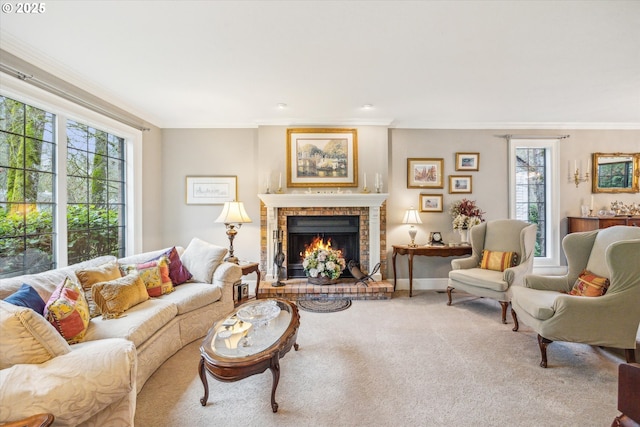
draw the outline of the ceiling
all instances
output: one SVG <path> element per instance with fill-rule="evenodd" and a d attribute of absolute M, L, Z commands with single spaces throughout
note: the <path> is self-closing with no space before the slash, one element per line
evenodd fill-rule
<path fill-rule="evenodd" d="M 401 128 L 640 128 L 640 1 L 183 1 L 48 1 L 43 14 L 0 13 L 0 47 L 162 128 L 253 127 L 261 125 L 322 124 L 382 125 Z"/>

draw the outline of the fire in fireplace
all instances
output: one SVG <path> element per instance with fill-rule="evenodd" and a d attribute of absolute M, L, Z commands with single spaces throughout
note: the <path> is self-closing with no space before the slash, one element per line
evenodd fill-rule
<path fill-rule="evenodd" d="M 332 249 L 341 251 L 346 262 L 354 260 L 358 263 L 360 254 L 359 247 L 359 216 L 288 216 L 287 221 L 287 278 L 296 278 L 305 277 L 302 265 L 307 247 L 317 238 L 322 239 L 325 243 L 330 241 Z M 346 268 L 342 273 L 341 278 L 349 278 L 353 277 Z"/>

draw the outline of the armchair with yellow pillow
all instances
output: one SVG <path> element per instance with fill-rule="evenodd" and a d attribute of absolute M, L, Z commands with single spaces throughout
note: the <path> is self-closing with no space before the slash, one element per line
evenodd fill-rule
<path fill-rule="evenodd" d="M 499 301 L 502 310 L 501 317 L 502 323 L 506 323 L 506 312 L 509 304 L 511 288 L 515 285 L 521 285 L 526 274 L 532 273 L 536 235 L 536 225 L 519 220 L 504 219 L 485 222 L 474 226 L 470 230 L 470 241 L 472 248 L 472 253 L 471 257 L 451 260 L 452 270 L 449 274 L 449 278 L 447 290 L 448 298 L 448 305 L 452 305 L 452 290 L 460 290 L 475 296 L 490 298 Z"/>
<path fill-rule="evenodd" d="M 637 336 L 640 323 L 640 227 L 615 226 L 599 230 L 569 234 L 564 237 L 562 244 L 567 260 L 568 271 L 565 275 L 557 276 L 530 275 L 525 278 L 525 286 L 513 290 L 511 304 L 515 326 L 513 330 L 517 331 L 521 322 L 532 328 L 538 335 L 538 343 L 541 354 L 540 366 L 547 367 L 547 346 L 554 341 L 561 341 L 581 343 L 625 350 L 627 362 L 634 362 Z"/>

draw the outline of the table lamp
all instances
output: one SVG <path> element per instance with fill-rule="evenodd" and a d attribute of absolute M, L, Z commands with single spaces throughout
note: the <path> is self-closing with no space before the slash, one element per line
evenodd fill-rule
<path fill-rule="evenodd" d="M 410 247 L 416 247 L 415 238 L 417 233 L 417 229 L 413 224 L 422 224 L 418 211 L 412 207 L 406 211 L 403 218 L 402 223 L 405 224 L 410 224 L 409 233 L 411 240 Z"/>
<path fill-rule="evenodd" d="M 224 261 L 230 262 L 238 264 L 238 258 L 234 256 L 233 241 L 239 229 L 243 223 L 250 223 L 252 222 L 245 210 L 243 202 L 225 202 L 221 213 L 215 221 L 217 223 L 224 223 L 226 227 L 226 232 L 230 242 L 229 253 L 227 257 Z"/>

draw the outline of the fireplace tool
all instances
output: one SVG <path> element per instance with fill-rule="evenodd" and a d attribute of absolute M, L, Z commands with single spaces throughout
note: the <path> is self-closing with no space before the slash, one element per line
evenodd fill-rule
<path fill-rule="evenodd" d="M 354 260 L 350 260 L 347 265 L 349 271 L 353 276 L 356 280 L 356 284 L 361 283 L 368 287 L 367 281 L 374 281 L 372 276 L 376 274 L 380 267 L 380 263 L 377 263 L 374 267 L 373 271 L 369 274 L 361 270 L 359 264 Z"/>
<path fill-rule="evenodd" d="M 274 275 L 276 280 L 271 286 L 278 287 L 286 285 L 282 280 L 286 279 L 286 269 L 283 265 L 285 260 L 285 255 L 282 251 L 282 246 L 283 230 L 274 230 L 274 250 L 275 254 L 274 259 Z"/>

